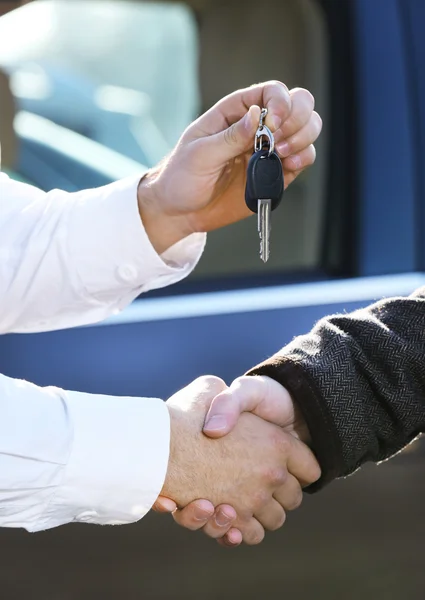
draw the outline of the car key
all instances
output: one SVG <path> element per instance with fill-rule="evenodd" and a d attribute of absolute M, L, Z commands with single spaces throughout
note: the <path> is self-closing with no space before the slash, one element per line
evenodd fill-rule
<path fill-rule="evenodd" d="M 271 213 L 281 202 L 284 190 L 284 180 L 281 160 L 274 150 L 274 136 L 268 127 L 264 125 L 264 120 L 267 114 L 267 109 L 262 109 L 260 117 L 260 123 L 255 135 L 254 152 L 248 164 L 245 197 L 246 204 L 251 211 L 258 214 L 258 229 L 260 240 L 260 256 L 263 262 L 267 262 L 270 253 Z M 263 137 L 268 137 L 268 149 L 263 148 Z"/>

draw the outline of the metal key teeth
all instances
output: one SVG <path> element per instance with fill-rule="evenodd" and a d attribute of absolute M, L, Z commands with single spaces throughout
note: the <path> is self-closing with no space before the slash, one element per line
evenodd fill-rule
<path fill-rule="evenodd" d="M 269 246 L 271 229 L 271 200 L 261 199 L 258 202 L 258 229 L 260 241 L 260 256 L 265 264 L 269 258 L 270 252 Z"/>

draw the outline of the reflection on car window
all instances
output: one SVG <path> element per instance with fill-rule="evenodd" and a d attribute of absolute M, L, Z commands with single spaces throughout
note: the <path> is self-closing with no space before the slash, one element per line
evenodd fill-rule
<path fill-rule="evenodd" d="M 107 0 L 44 0 L 29 4 L 0 18 L 0 67 L 9 72 L 11 89 L 17 98 L 20 109 L 42 116 L 92 139 L 147 166 L 155 164 L 173 147 L 182 131 L 194 118 L 198 110 L 197 69 L 197 29 L 192 13 L 187 6 L 176 4 Z"/>

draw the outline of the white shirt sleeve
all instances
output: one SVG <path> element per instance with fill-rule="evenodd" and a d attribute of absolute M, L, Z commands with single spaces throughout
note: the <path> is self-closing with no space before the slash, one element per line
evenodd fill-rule
<path fill-rule="evenodd" d="M 149 511 L 161 490 L 167 471 L 169 447 L 169 415 L 165 403 L 159 399 L 115 397 L 68 392 L 55 388 L 40 388 L 27 382 L 11 379 L 0 375 L 0 527 L 22 527 L 32 532 L 50 528 L 71 522 L 84 522 L 102 524 L 123 524 L 137 521 Z"/>
<path fill-rule="evenodd" d="M 121 310 L 143 292 L 175 283 L 188 275 L 196 265 L 204 250 L 206 234 L 193 234 L 168 249 L 161 257 L 155 252 L 144 229 L 138 212 L 137 189 L 139 178 L 123 180 L 103 187 L 70 194 L 59 190 L 46 193 L 26 184 L 14 181 L 0 173 L 0 333 L 45 331 L 83 325 L 99 321 Z"/>
<path fill-rule="evenodd" d="M 167 470 L 169 449 L 169 419 L 167 407 L 160 399 L 113 397 L 70 392 L 54 388 L 42 388 L 0 375 L 0 526 L 23 527 L 30 531 L 38 531 L 74 521 L 108 524 L 129 523 L 139 520 L 151 507 L 161 490 Z M 101 188 L 70 194 L 57 190 L 46 193 L 24 184 L 13 181 L 0 173 L 0 333 L 43 331 L 92 323 L 119 311 L 142 292 L 174 283 L 189 274 L 201 256 L 205 242 L 205 234 L 194 234 L 172 247 L 160 258 L 153 249 L 141 223 L 137 205 L 137 180 L 125 180 Z"/>

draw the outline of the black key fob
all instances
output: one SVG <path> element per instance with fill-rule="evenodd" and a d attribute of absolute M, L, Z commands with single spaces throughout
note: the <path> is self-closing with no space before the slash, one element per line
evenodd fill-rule
<path fill-rule="evenodd" d="M 254 213 L 258 213 L 258 199 L 264 199 L 271 200 L 271 211 L 275 210 L 281 202 L 284 191 L 284 181 L 283 170 L 281 160 L 274 151 L 269 154 L 269 150 L 265 149 L 254 152 L 249 161 L 247 169 L 247 176 L 245 194 L 245 201 L 248 208 Z"/>

